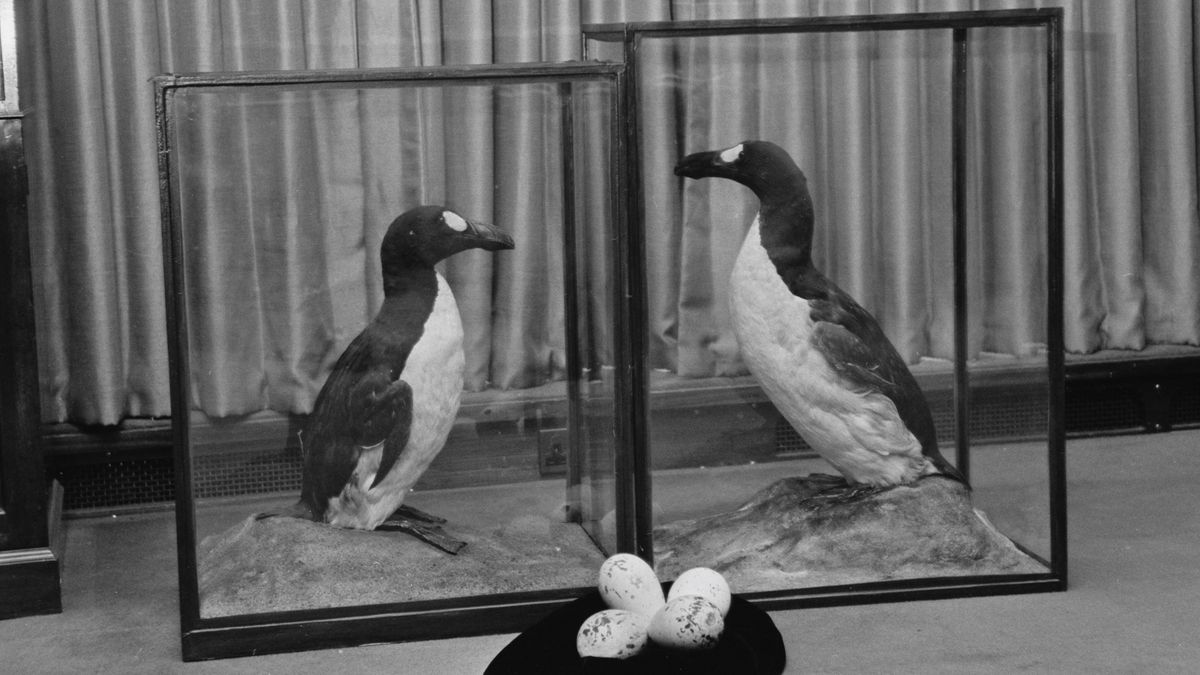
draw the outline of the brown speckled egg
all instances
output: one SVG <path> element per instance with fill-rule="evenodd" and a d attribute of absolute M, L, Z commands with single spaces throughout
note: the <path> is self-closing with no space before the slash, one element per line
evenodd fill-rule
<path fill-rule="evenodd" d="M 616 609 L 607 609 L 594 614 L 584 621 L 577 633 L 576 644 L 578 654 L 582 657 L 595 657 L 625 659 L 640 653 L 647 643 L 646 619 L 632 612 Z"/>
<path fill-rule="evenodd" d="M 727 615 L 731 604 L 731 591 L 729 585 L 721 574 L 709 568 L 697 567 L 683 572 L 673 583 L 667 596 L 668 602 L 676 597 L 688 595 L 694 595 L 706 598 L 718 607 L 723 618 Z"/>
<path fill-rule="evenodd" d="M 611 608 L 627 610 L 643 615 L 647 621 L 664 605 L 665 600 L 661 585 L 655 573 L 648 563 L 635 555 L 623 553 L 611 556 L 601 566 L 598 577 L 598 590 L 606 605 Z"/>
<path fill-rule="evenodd" d="M 701 596 L 683 595 L 672 599 L 652 618 L 648 630 L 649 638 L 654 642 L 665 647 L 684 649 L 705 649 L 715 647 L 719 640 L 724 628 L 724 620 L 718 607 L 711 601 Z"/>

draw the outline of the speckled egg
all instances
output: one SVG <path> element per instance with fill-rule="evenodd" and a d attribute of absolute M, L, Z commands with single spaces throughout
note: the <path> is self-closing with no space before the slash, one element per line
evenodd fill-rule
<path fill-rule="evenodd" d="M 648 620 L 664 605 L 665 600 L 661 585 L 655 573 L 648 563 L 633 554 L 622 553 L 611 556 L 601 566 L 598 577 L 598 591 L 609 608 L 627 610 L 642 615 Z"/>
<path fill-rule="evenodd" d="M 640 653 L 647 643 L 647 619 L 630 611 L 615 609 L 609 609 L 595 613 L 583 622 L 577 633 L 576 643 L 577 651 L 580 657 L 595 657 L 625 659 Z"/>
<path fill-rule="evenodd" d="M 665 647 L 683 649 L 705 649 L 715 647 L 719 640 L 724 628 L 724 620 L 718 607 L 705 597 L 691 595 L 682 595 L 672 599 L 654 616 L 649 625 L 648 632 L 650 640 Z"/>
<path fill-rule="evenodd" d="M 684 572 L 674 581 L 666 598 L 668 602 L 677 597 L 689 595 L 696 595 L 710 600 L 720 611 L 722 617 L 727 616 L 731 601 L 731 591 L 729 585 L 721 574 L 709 568 L 699 567 L 690 569 Z"/>

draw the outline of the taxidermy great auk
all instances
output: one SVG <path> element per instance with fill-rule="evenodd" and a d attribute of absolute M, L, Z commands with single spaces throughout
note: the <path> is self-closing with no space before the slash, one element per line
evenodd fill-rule
<path fill-rule="evenodd" d="M 940 454 L 929 406 L 910 371 L 873 316 L 813 266 L 811 254 L 815 215 L 805 176 L 784 149 L 767 141 L 746 141 L 724 150 L 693 153 L 678 162 L 674 173 L 687 178 L 719 177 L 733 180 L 751 189 L 760 201 L 760 209 L 747 234 L 731 274 L 730 305 L 733 326 L 745 363 L 773 403 L 804 440 L 842 474 L 848 485 L 829 489 L 831 499 L 840 500 L 939 474 L 967 485 L 965 477 Z"/>
<path fill-rule="evenodd" d="M 442 206 L 427 205 L 408 210 L 391 223 L 380 246 L 384 299 L 377 315 L 340 355 L 320 392 L 299 436 L 304 456 L 301 499 L 291 509 L 259 516 L 283 515 L 306 518 L 344 528 L 404 531 L 450 553 L 456 553 L 466 544 L 447 535 L 439 525 L 446 521 L 402 504 L 411 489 L 443 447 L 459 408 L 464 373 L 463 328 L 453 292 L 434 264 L 456 253 L 470 249 L 493 251 L 514 248 L 512 237 L 492 226 L 469 220 Z"/>

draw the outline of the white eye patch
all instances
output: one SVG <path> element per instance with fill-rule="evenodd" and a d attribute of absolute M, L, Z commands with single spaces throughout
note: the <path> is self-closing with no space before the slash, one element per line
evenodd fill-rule
<path fill-rule="evenodd" d="M 443 219 L 446 225 L 457 232 L 463 232 L 468 228 L 468 224 L 462 217 L 455 213 L 446 210 L 443 214 Z"/>
<path fill-rule="evenodd" d="M 741 156 L 743 149 L 743 144 L 738 144 L 720 153 L 719 157 L 722 162 L 731 163 L 737 160 Z"/>

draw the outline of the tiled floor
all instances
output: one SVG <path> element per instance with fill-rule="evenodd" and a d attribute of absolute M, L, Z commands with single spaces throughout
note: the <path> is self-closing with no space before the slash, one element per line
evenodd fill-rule
<path fill-rule="evenodd" d="M 1071 589 L 1065 593 L 918 602 L 776 612 L 773 616 L 788 645 L 789 673 L 1200 673 L 1200 431 L 1165 434 L 1072 441 L 1068 446 Z M 63 614 L 0 622 L 0 673 L 382 673 L 478 673 L 512 636 L 505 635 L 264 656 L 187 664 L 180 662 L 173 520 L 170 512 L 113 518 L 68 521 Z"/>

